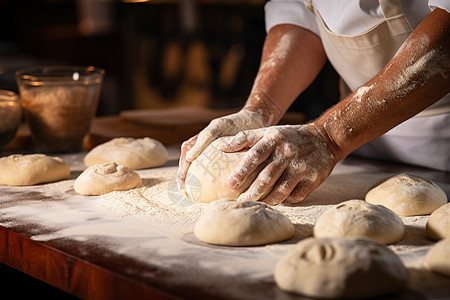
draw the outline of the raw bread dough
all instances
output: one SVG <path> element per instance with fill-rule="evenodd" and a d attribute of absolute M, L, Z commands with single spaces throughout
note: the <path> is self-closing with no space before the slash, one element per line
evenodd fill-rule
<path fill-rule="evenodd" d="M 390 244 L 399 241 L 404 235 L 405 231 L 405 227 L 401 219 L 392 211 L 380 205 L 376 205 L 368 203 L 362 200 L 349 200 L 336 205 L 332 208 L 321 215 L 318 219 L 314 227 L 314 237 L 332 237 L 336 238 L 345 237 L 352 237 L 356 238 L 361 237 L 370 238 L 385 244 Z"/>
<path fill-rule="evenodd" d="M 278 263 L 275 269 L 275 281 L 282 290 L 312 297 L 325 298 L 353 298 L 374 297 L 399 292 L 406 287 L 408 273 L 398 256 L 384 245 L 374 240 L 368 239 L 342 238 L 309 238 L 296 243 Z"/>
<path fill-rule="evenodd" d="M 426 233 L 429 238 L 433 240 L 439 240 L 443 238 L 450 238 L 450 203 L 447 203 L 434 211 L 430 216 L 427 222 L 426 227 Z"/>
<path fill-rule="evenodd" d="M 226 153 L 217 148 L 218 143 L 222 140 L 220 138 L 209 145 L 192 163 L 187 172 L 185 183 L 186 194 L 195 202 L 202 202 L 207 203 L 224 198 L 228 198 L 237 199 L 239 195 L 247 189 L 265 165 L 261 165 L 253 172 L 239 189 L 235 190 L 229 188 L 226 182 L 230 173 L 234 169 L 244 156 L 247 150 L 243 150 L 238 152 Z M 270 192 L 270 188 L 269 191 L 252 200 L 256 201 L 262 198 Z"/>
<path fill-rule="evenodd" d="M 101 164 L 111 162 L 115 162 L 119 165 L 127 166 L 132 169 L 142 169 L 156 167 L 164 165 L 168 159 L 168 154 L 167 150 L 161 142 L 147 137 L 139 139 L 121 137 L 113 139 L 103 144 L 97 146 L 87 153 L 84 159 L 85 165 L 89 167 L 97 164 Z"/>
<path fill-rule="evenodd" d="M 238 201 L 228 198 L 212 202 L 210 207 L 206 213 L 199 218 L 195 226 L 194 233 L 197 238 L 206 243 L 231 246 L 250 246 L 268 244 L 285 240 L 293 237 L 295 232 L 293 224 L 285 215 L 261 202 L 247 201 Z"/>
<path fill-rule="evenodd" d="M 439 207 L 447 203 L 447 197 L 444 191 L 437 185 L 431 181 L 407 174 L 401 174 L 385 179 L 372 186 L 367 193 L 365 199 L 369 203 L 382 205 L 390 209 L 400 216 L 410 216 L 430 214 Z"/>
<path fill-rule="evenodd" d="M 424 263 L 425 267 L 426 267 L 432 271 L 443 275 L 450 276 L 450 238 L 445 238 L 435 244 L 429 251 L 426 255 L 424 259 Z"/>
<path fill-rule="evenodd" d="M 140 176 L 133 170 L 125 166 L 118 165 L 114 162 L 111 163 L 99 164 L 87 168 L 84 172 L 79 175 L 74 184 L 74 188 L 77 193 L 85 195 L 99 195 L 108 193 L 114 191 L 119 191 L 128 190 L 139 186 L 142 182 Z"/>
<path fill-rule="evenodd" d="M 31 154 L 25 155 L 16 154 L 6 157 L 0 158 L 0 184 L 4 185 L 19 186 L 24 186 L 57 181 L 70 177 L 70 167 L 65 161 L 58 157 L 52 157 L 42 154 Z"/>

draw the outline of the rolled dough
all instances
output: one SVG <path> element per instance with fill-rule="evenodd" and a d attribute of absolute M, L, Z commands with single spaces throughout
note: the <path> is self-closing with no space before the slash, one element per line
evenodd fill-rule
<path fill-rule="evenodd" d="M 228 198 L 212 202 L 210 207 L 205 214 L 200 217 L 196 223 L 194 231 L 195 236 L 201 241 L 212 244 L 231 246 L 249 246 L 269 244 L 285 240 L 293 237 L 295 230 L 293 224 L 285 215 L 261 202 L 245 201 L 238 201 Z"/>
<path fill-rule="evenodd" d="M 450 238 L 450 202 L 438 208 L 433 212 L 432 212 L 427 222 L 426 227 L 426 234 L 430 239 L 435 240 L 439 240 L 443 238 Z"/>
<path fill-rule="evenodd" d="M 84 159 L 85 165 L 89 167 L 97 164 L 101 164 L 111 162 L 115 162 L 119 165 L 127 166 L 132 169 L 141 169 L 157 167 L 165 164 L 168 159 L 168 152 L 164 145 L 159 141 L 147 137 L 139 139 L 122 137 L 113 139 L 103 144 L 98 145 L 88 152 Z"/>
<path fill-rule="evenodd" d="M 192 163 L 188 170 L 185 182 L 186 194 L 195 202 L 202 202 L 207 203 L 224 198 L 228 198 L 237 199 L 241 193 L 247 189 L 259 173 L 265 164 L 260 165 L 249 177 L 239 189 L 235 190 L 229 188 L 226 182 L 231 172 L 241 160 L 245 154 L 247 150 L 231 153 L 226 153 L 220 150 L 217 146 L 221 139 L 218 139 L 210 144 Z M 257 201 L 268 194 L 269 191 L 259 197 L 251 200 Z"/>
<path fill-rule="evenodd" d="M 140 176 L 133 170 L 125 166 L 117 165 L 115 162 L 95 165 L 88 168 L 78 176 L 74 184 L 74 188 L 77 193 L 84 195 L 99 195 L 108 193 L 114 191 L 119 191 L 128 190 L 139 186 L 142 182 Z"/>
<path fill-rule="evenodd" d="M 343 237 L 363 237 L 373 239 L 385 244 L 390 244 L 399 241 L 404 235 L 405 231 L 405 227 L 401 219 L 392 211 L 383 206 L 371 204 L 361 200 L 349 200 L 336 205 L 332 208 L 321 215 L 318 219 L 314 227 L 314 237 L 332 237 L 336 238 Z"/>
<path fill-rule="evenodd" d="M 65 161 L 58 157 L 53 157 L 42 154 L 31 154 L 25 155 L 15 154 L 6 157 L 0 158 L 0 184 L 14 186 L 24 186 L 57 181 L 70 177 L 70 167 Z"/>
<path fill-rule="evenodd" d="M 379 242 L 369 239 L 341 238 L 309 238 L 299 242 L 290 249 L 284 257 L 280 260 L 275 269 L 275 281 L 282 290 L 318 298 L 360 298 L 381 296 L 401 291 L 406 287 L 408 272 L 396 254 Z"/>
<path fill-rule="evenodd" d="M 407 174 L 400 174 L 381 181 L 372 186 L 368 191 L 365 198 L 367 202 L 374 204 L 382 205 L 390 209 L 400 216 L 407 216 L 424 215 L 429 214 L 447 202 L 447 197 L 444 191 L 437 185 L 433 182 L 422 178 Z"/>
<path fill-rule="evenodd" d="M 438 242 L 429 250 L 424 259 L 424 266 L 432 271 L 446 276 L 450 276 L 450 238 L 445 238 Z"/>

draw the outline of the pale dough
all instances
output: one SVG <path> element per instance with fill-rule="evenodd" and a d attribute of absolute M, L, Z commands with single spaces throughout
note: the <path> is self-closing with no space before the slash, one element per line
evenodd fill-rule
<path fill-rule="evenodd" d="M 195 225 L 194 234 L 200 240 L 207 243 L 230 246 L 249 246 L 269 244 L 285 240 L 293 237 L 295 230 L 293 224 L 285 215 L 261 202 L 245 201 L 238 201 L 229 199 L 222 199 L 212 202 L 210 207 L 205 214 L 200 217 Z"/>
<path fill-rule="evenodd" d="M 157 167 L 165 164 L 168 159 L 168 151 L 162 143 L 156 140 L 147 137 L 138 139 L 122 137 L 123 138 L 116 138 L 95 147 L 88 152 L 84 159 L 85 165 L 89 167 L 98 164 L 111 162 L 115 162 L 119 165 L 127 166 L 132 169 L 141 169 Z"/>
<path fill-rule="evenodd" d="M 447 203 L 434 211 L 430 216 L 427 222 L 426 227 L 426 233 L 429 238 L 433 240 L 438 240 L 444 238 L 450 238 L 450 203 Z"/>
<path fill-rule="evenodd" d="M 392 211 L 383 206 L 371 204 L 361 200 L 349 200 L 336 205 L 321 215 L 318 219 L 314 227 L 314 237 L 333 237 L 337 238 L 342 237 L 363 237 L 373 239 L 385 244 L 390 244 L 398 241 L 405 235 L 405 227 L 401 219 Z"/>
<path fill-rule="evenodd" d="M 444 191 L 437 185 L 431 181 L 407 174 L 400 174 L 381 181 L 372 186 L 367 193 L 365 199 L 369 203 L 382 205 L 390 209 L 400 216 L 412 216 L 429 214 L 447 202 L 447 197 Z"/>
<path fill-rule="evenodd" d="M 119 191 L 128 190 L 139 186 L 142 182 L 140 176 L 133 170 L 125 166 L 118 165 L 114 162 L 110 163 L 100 164 L 89 167 L 82 173 L 78 176 L 74 184 L 74 188 L 77 193 L 84 195 L 99 195 L 108 193 L 114 191 Z"/>
<path fill-rule="evenodd" d="M 240 194 L 246 190 L 253 181 L 264 166 L 264 164 L 260 165 L 249 177 L 245 183 L 237 190 L 230 189 L 226 182 L 231 172 L 241 160 L 245 154 L 247 150 L 230 153 L 226 153 L 218 149 L 217 145 L 222 139 L 218 139 L 210 144 L 192 163 L 189 168 L 186 176 L 185 187 L 187 195 L 195 202 L 201 202 L 208 203 L 223 198 L 228 198 L 237 199 Z M 268 194 L 269 191 L 252 200 L 256 201 Z"/>
<path fill-rule="evenodd" d="M 68 178 L 70 175 L 70 167 L 64 160 L 58 157 L 53 157 L 42 154 L 31 154 L 25 155 L 15 154 L 6 157 L 0 158 L 0 184 L 14 186 L 24 186 L 57 181 Z"/>
<path fill-rule="evenodd" d="M 424 259 L 424 266 L 432 271 L 443 275 L 450 276 L 450 238 L 445 238 L 435 244 L 429 251 L 426 255 Z"/>
<path fill-rule="evenodd" d="M 374 240 L 368 239 L 342 238 L 309 238 L 299 242 L 290 248 L 287 253 L 278 263 L 275 269 L 275 281 L 282 290 L 319 298 L 360 298 L 381 296 L 401 291 L 406 287 L 408 272 L 397 255 L 384 245 Z"/>

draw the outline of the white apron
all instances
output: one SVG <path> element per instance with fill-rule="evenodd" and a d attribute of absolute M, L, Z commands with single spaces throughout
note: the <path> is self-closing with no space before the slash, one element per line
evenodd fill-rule
<path fill-rule="evenodd" d="M 350 36 L 338 34 L 331 32 L 324 22 L 311 0 L 306 2 L 307 6 L 315 15 L 324 49 L 330 62 L 341 77 L 344 82 L 340 87 L 341 95 L 345 97 L 349 92 L 354 91 L 376 75 L 386 65 L 413 30 L 404 16 L 399 0 L 378 0 L 385 18 L 373 27 L 357 35 Z M 422 112 L 397 126 L 378 138 L 366 144 L 354 151 L 355 154 L 367 157 L 387 160 L 411 164 L 450 172 L 450 93 L 443 98 Z"/>

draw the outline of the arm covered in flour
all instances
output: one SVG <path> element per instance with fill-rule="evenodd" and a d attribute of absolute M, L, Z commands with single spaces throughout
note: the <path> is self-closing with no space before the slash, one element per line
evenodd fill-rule
<path fill-rule="evenodd" d="M 213 120 L 207 127 L 198 134 L 182 144 L 177 177 L 178 186 L 180 190 L 184 189 L 184 182 L 190 164 L 211 142 L 220 137 L 234 135 L 241 131 L 274 125 L 278 122 L 295 99 L 314 79 L 318 74 L 326 61 L 326 57 L 320 40 L 315 34 L 298 26 L 285 24 L 273 27 L 267 35 L 264 45 L 260 67 L 251 92 L 244 107 L 238 113 Z"/>
<path fill-rule="evenodd" d="M 283 202 L 296 203 L 303 200 L 328 177 L 337 162 L 360 146 L 379 136 L 428 107 L 450 92 L 450 14 L 438 8 L 422 21 L 387 65 L 376 76 L 345 99 L 334 106 L 313 122 L 304 125 L 286 126 L 278 126 L 242 132 L 225 140 L 220 147 L 223 151 L 232 152 L 251 147 L 242 160 L 228 178 L 228 186 L 236 190 L 260 164 L 266 163 L 265 167 L 259 174 L 249 188 L 240 196 L 240 200 L 250 200 L 271 190 L 262 201 L 271 204 L 277 204 Z"/>

